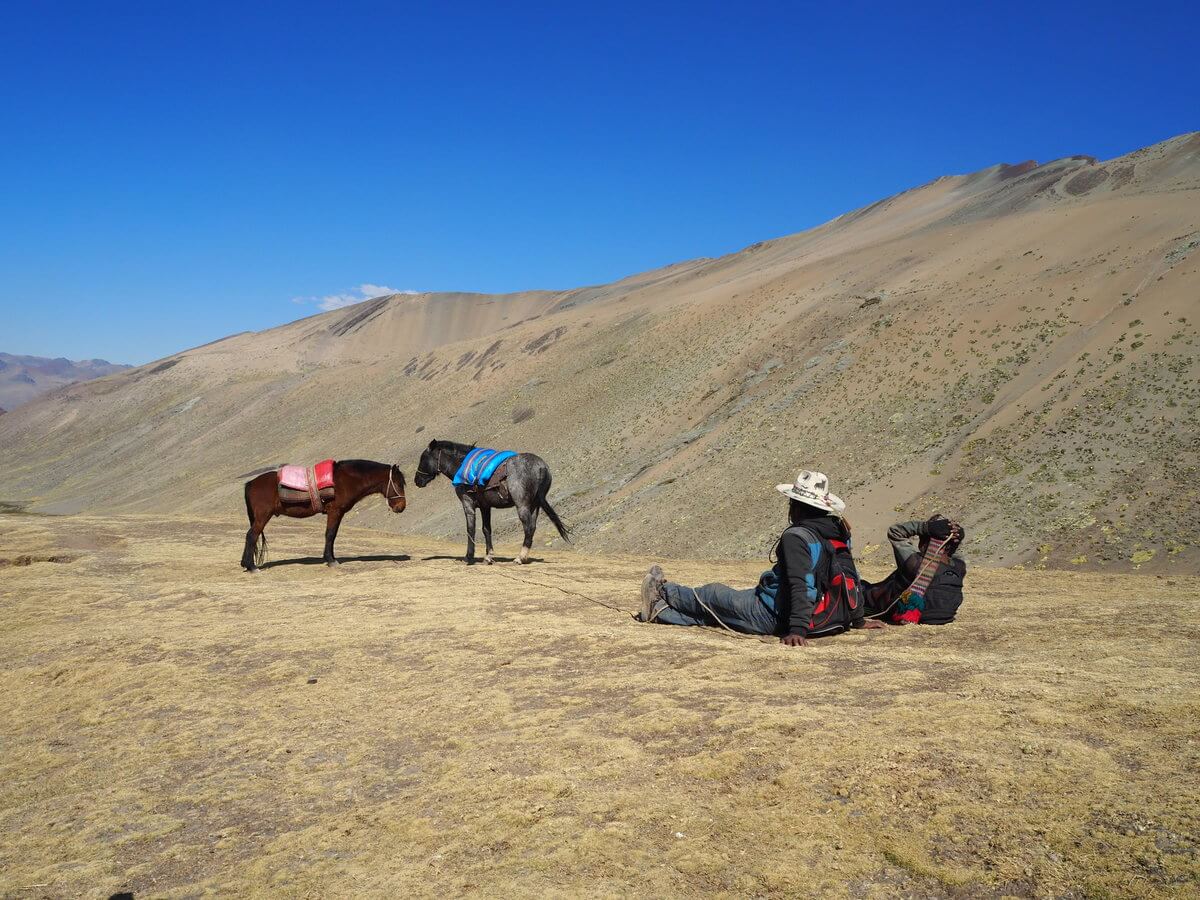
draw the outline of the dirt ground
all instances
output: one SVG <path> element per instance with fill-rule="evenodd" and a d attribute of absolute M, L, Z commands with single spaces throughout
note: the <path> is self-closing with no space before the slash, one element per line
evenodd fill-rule
<path fill-rule="evenodd" d="M 648 560 L 544 551 L 538 564 L 467 568 L 455 558 L 462 547 L 359 529 L 343 529 L 338 571 L 316 564 L 322 536 L 315 522 L 272 524 L 271 568 L 254 577 L 237 569 L 243 527 L 234 522 L 133 516 L 119 518 L 0 516 L 0 894 L 6 897 L 255 895 L 736 896 L 1195 896 L 1200 868 L 1200 694 L 1198 579 L 975 570 L 959 623 L 855 633 L 797 649 L 710 631 L 634 624 L 627 613 Z M 679 581 L 753 581 L 760 565 L 663 562 Z"/>

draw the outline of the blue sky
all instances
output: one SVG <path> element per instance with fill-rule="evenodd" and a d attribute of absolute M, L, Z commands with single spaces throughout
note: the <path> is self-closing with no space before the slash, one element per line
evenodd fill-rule
<path fill-rule="evenodd" d="M 3 3 L 0 12 L 0 351 L 140 363 L 238 331 L 263 329 L 362 295 L 362 284 L 410 290 L 508 291 L 599 283 L 683 259 L 721 254 L 806 227 L 938 175 L 1081 152 L 1107 158 L 1200 127 L 1195 71 L 1200 28 L 1184 4 L 964 4 L 638 3 L 634 4 L 114 3 Z"/>

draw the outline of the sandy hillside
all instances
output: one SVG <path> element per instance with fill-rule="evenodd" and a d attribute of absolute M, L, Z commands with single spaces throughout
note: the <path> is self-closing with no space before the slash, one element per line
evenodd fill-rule
<path fill-rule="evenodd" d="M 821 467 L 849 502 L 860 551 L 870 555 L 890 520 L 940 509 L 964 519 L 970 530 L 969 554 L 979 562 L 1167 572 L 1200 571 L 1197 324 L 1200 302 L 1200 134 L 1189 134 L 1104 163 L 1086 157 L 994 167 L 974 174 L 945 177 L 795 235 L 754 245 L 727 257 L 689 261 L 604 286 L 500 296 L 436 294 L 382 298 L 259 333 L 243 333 L 122 374 L 66 388 L 0 418 L 0 440 L 8 467 L 2 497 L 45 510 L 190 511 L 242 518 L 240 474 L 264 465 L 352 455 L 400 461 L 411 474 L 421 447 L 433 436 L 538 451 L 556 475 L 552 498 L 587 552 L 649 551 L 684 556 L 760 557 L 780 510 L 772 486 L 804 466 Z M 444 481 L 414 495 L 401 527 L 375 507 L 354 521 L 442 537 L 459 533 L 462 517 Z"/>
<path fill-rule="evenodd" d="M 546 552 L 535 566 L 466 567 L 449 557 L 458 546 L 364 529 L 344 530 L 340 571 L 317 564 L 320 529 L 312 522 L 277 527 L 271 568 L 254 577 L 235 568 L 242 529 L 226 518 L 4 516 L 0 521 L 0 897 L 138 896 L 545 896 L 1160 897 L 1193 895 L 1200 873 L 1199 579 L 976 570 L 958 623 L 854 633 L 796 650 L 712 631 L 634 624 L 625 612 L 646 559 Z M 754 578 L 757 564 L 664 562 L 682 580 Z"/>

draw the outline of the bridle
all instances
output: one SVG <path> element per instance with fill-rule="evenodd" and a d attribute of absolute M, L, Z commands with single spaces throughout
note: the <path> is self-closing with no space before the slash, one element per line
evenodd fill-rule
<path fill-rule="evenodd" d="M 438 447 L 436 451 L 436 460 L 435 467 L 438 471 L 432 473 L 421 471 L 419 464 L 416 470 L 416 475 L 422 475 L 431 479 L 436 477 L 440 472 L 442 447 Z"/>
<path fill-rule="evenodd" d="M 397 467 L 393 464 L 389 466 L 389 476 L 387 485 L 384 492 L 385 500 L 390 505 L 394 499 L 404 499 L 404 494 L 398 491 L 393 497 L 389 492 L 393 489 L 394 483 L 394 474 Z"/>

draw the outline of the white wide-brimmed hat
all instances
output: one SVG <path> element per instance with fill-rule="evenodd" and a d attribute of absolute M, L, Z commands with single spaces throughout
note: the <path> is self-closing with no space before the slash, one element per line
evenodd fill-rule
<path fill-rule="evenodd" d="M 840 515 L 846 508 L 845 501 L 828 491 L 829 484 L 827 476 L 822 473 L 804 470 L 799 473 L 794 484 L 777 484 L 777 490 L 790 498 L 822 510 Z"/>

